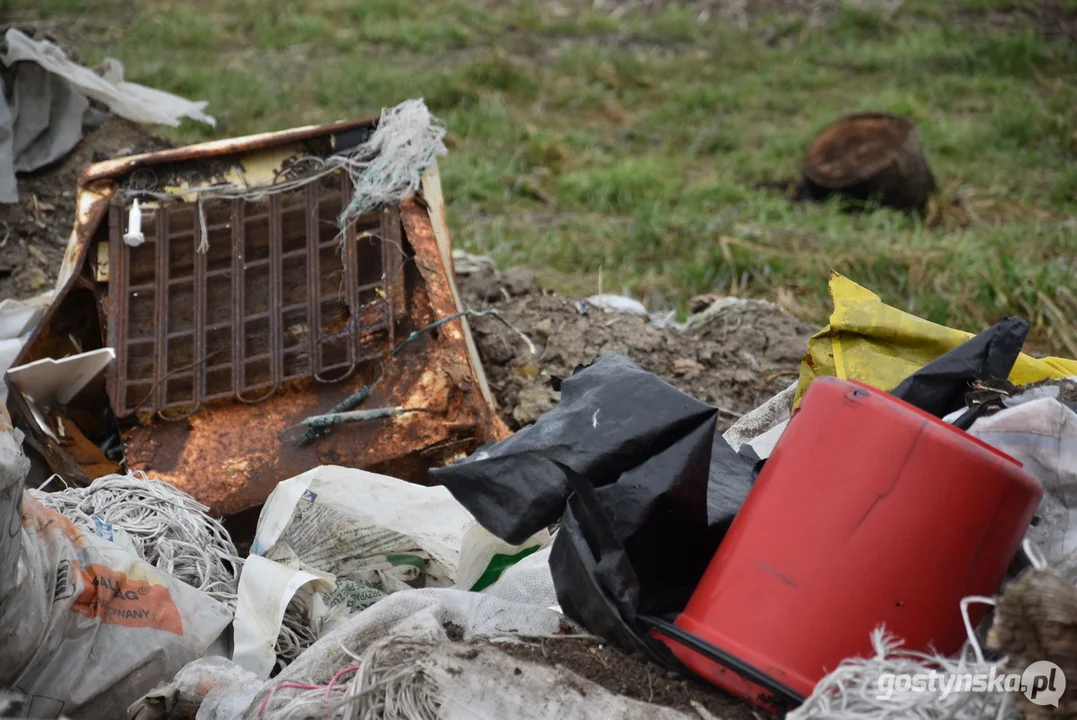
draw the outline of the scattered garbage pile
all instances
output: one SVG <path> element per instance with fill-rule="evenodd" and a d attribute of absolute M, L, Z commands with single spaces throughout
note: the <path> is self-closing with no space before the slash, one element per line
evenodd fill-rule
<path fill-rule="evenodd" d="M 1027 321 L 1008 317 L 977 335 L 943 327 L 899 311 L 848 278 L 833 275 L 830 324 L 816 329 L 762 301 L 717 297 L 681 324 L 614 295 L 575 300 L 542 292 L 524 269 L 499 272 L 485 259 L 453 253 L 436 164 L 445 132 L 417 99 L 367 119 L 109 159 L 83 169 L 76 189 L 74 226 L 55 289 L 30 301 L 0 303 L 6 406 L 0 424 L 0 598 L 0 717 L 224 720 L 274 718 L 716 718 L 1045 718 L 1054 707 L 1072 711 L 1064 676 L 1076 677 L 1077 569 L 1077 360 L 1024 355 Z M 933 673 L 958 680 L 914 688 L 911 679 Z"/>

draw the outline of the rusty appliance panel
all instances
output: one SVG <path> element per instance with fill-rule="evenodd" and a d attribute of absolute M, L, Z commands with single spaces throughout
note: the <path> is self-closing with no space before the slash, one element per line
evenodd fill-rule
<path fill-rule="evenodd" d="M 461 310 L 452 275 L 451 246 L 436 163 L 424 173 L 419 195 L 352 221 L 341 234 L 336 221 L 353 188 L 342 174 L 313 178 L 296 191 L 267 192 L 261 200 L 212 197 L 213 188 L 271 184 L 303 158 L 346 150 L 374 131 L 374 121 L 355 121 L 212 142 L 95 164 L 83 170 L 78 187 L 78 213 L 54 301 L 13 365 L 111 346 L 117 354 L 103 381 L 76 407 L 53 407 L 46 410 L 87 437 L 94 458 L 76 454 L 37 423 L 33 402 L 7 379 L 12 416 L 53 471 L 76 485 L 88 485 L 102 470 L 93 460 L 107 451 L 125 468 L 175 485 L 225 517 L 258 507 L 280 481 L 323 463 L 364 468 L 425 483 L 426 471 L 510 433 L 497 417 L 464 319 L 456 319 L 401 345 L 410 334 Z M 364 387 L 370 388 L 364 408 L 408 408 L 388 419 L 339 425 L 308 445 L 294 441 L 309 416 L 324 413 Z M 144 242 L 132 248 L 124 243 L 127 215 L 135 198 L 140 201 Z"/>
<path fill-rule="evenodd" d="M 108 392 L 118 416 L 157 412 L 170 420 L 211 401 L 232 399 L 252 404 L 269 398 L 291 381 L 313 378 L 321 382 L 336 382 L 351 374 L 360 363 L 386 355 L 394 340 L 394 327 L 404 309 L 399 213 L 394 209 L 359 217 L 345 229 L 350 242 L 342 243 L 336 221 L 349 190 L 346 176 L 337 187 L 315 186 L 258 202 L 236 199 L 206 199 L 200 210 L 195 202 L 171 202 L 143 207 L 144 244 L 127 246 L 122 237 L 130 204 L 113 201 L 110 210 L 109 342 L 118 355 L 109 375 Z"/>

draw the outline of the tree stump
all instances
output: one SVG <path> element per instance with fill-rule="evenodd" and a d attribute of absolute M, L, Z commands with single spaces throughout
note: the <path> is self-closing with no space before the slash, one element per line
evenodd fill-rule
<path fill-rule="evenodd" d="M 887 113 L 870 112 L 845 116 L 821 130 L 812 141 L 805 155 L 803 169 L 804 186 L 811 199 L 824 200 L 835 194 L 861 202 L 876 201 L 883 205 L 904 210 L 914 209 L 924 213 L 929 198 L 936 191 L 936 182 L 919 143 L 913 122 L 907 118 Z"/>

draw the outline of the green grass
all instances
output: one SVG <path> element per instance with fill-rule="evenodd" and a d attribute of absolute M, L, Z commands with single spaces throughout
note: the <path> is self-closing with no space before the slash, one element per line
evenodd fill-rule
<path fill-rule="evenodd" d="M 62 27 L 88 28 L 71 34 L 88 63 L 112 54 L 123 61 L 132 80 L 210 102 L 218 128 L 189 125 L 170 133 L 174 140 L 193 141 L 374 114 L 409 97 L 422 96 L 449 128 L 451 153 L 441 164 L 456 246 L 492 255 L 501 265 L 532 264 L 562 292 L 592 293 L 601 272 L 605 289 L 665 298 L 680 308 L 696 292 L 723 292 L 791 300 L 805 317 L 823 323 L 829 310 L 825 281 L 833 268 L 878 292 L 889 302 L 935 321 L 975 330 L 1010 312 L 1036 322 L 1040 348 L 1077 355 L 1077 140 L 1077 48 L 1045 39 L 1034 27 L 1000 30 L 976 14 L 1034 7 L 1020 0 L 907 0 L 896 13 L 844 4 L 819 26 L 796 14 L 755 16 L 745 29 L 715 21 L 698 23 L 690 7 L 613 19 L 582 0 L 505 2 L 450 0 L 413 3 L 390 0 L 247 0 L 121 3 L 116 0 L 4 0 L 17 17 L 47 16 Z M 941 222 L 930 225 L 883 208 L 852 216 L 835 205 L 796 205 L 761 184 L 796 176 L 805 145 L 818 129 L 841 114 L 867 108 L 911 115 L 940 184 Z"/>

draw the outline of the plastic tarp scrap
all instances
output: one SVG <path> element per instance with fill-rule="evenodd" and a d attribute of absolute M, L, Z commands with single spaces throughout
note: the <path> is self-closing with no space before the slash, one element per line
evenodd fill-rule
<path fill-rule="evenodd" d="M 973 334 L 932 323 L 887 305 L 875 294 L 835 272 L 830 279 L 830 291 L 834 305 L 829 324 L 808 341 L 808 353 L 803 361 L 794 405 L 798 405 L 810 382 L 822 375 L 860 381 L 887 392 L 894 390 L 904 380 L 940 356 L 972 338 Z M 1058 358 L 1037 359 L 1021 353 L 1014 364 L 1008 379 L 1017 386 L 1077 375 L 1077 360 Z"/>
<path fill-rule="evenodd" d="M 172 94 L 123 80 L 123 65 L 118 61 L 109 57 L 105 62 L 105 73 L 101 75 L 66 58 L 60 48 L 46 40 L 35 40 L 15 28 L 10 28 L 5 35 L 8 50 L 1 60 L 7 65 L 21 61 L 35 62 L 48 71 L 63 78 L 84 95 L 105 105 L 118 116 L 140 123 L 179 126 L 181 119 L 188 118 L 215 126 L 215 119 L 203 112 L 208 103 L 204 101 L 193 102 Z"/>
<path fill-rule="evenodd" d="M 542 527 L 511 545 L 490 534 L 444 487 L 426 487 L 357 469 L 323 465 L 277 485 L 261 511 L 251 555 L 241 574 L 236 622 L 236 661 L 262 677 L 267 677 L 275 661 L 274 647 L 286 607 L 298 591 L 313 592 L 312 616 L 306 619 L 319 632 L 346 616 L 374 604 L 392 593 L 417 587 L 454 587 L 479 591 L 494 584 L 506 567 L 549 544 L 550 534 Z"/>
<path fill-rule="evenodd" d="M 509 542 L 517 542 L 546 525 L 563 520 L 551 550 L 550 565 L 558 599 L 565 614 L 594 632 L 629 649 L 649 651 L 654 659 L 673 665 L 672 655 L 635 625 L 636 614 L 666 614 L 682 610 L 754 481 L 754 458 L 740 457 L 717 433 L 717 410 L 684 394 L 619 354 L 608 353 L 561 382 L 562 402 L 532 425 L 497 444 L 486 446 L 455 466 L 431 470 L 432 479 L 444 485 L 487 529 Z"/>
<path fill-rule="evenodd" d="M 787 388 L 737 420 L 723 435 L 723 439 L 734 449 L 740 450 L 743 445 L 748 444 L 760 458 L 766 459 L 775 447 L 791 416 L 797 383 L 793 383 Z"/>
<path fill-rule="evenodd" d="M 9 298 L 0 302 L 0 377 L 8 371 L 43 314 L 51 303 L 55 292 L 49 292 L 21 301 Z M 6 413 L 7 387 L 6 383 L 0 383 L 0 405 Z"/>
<path fill-rule="evenodd" d="M 352 616 L 329 632 L 277 676 L 264 685 L 242 717 L 253 719 L 259 717 L 259 710 L 268 695 L 281 683 L 326 686 L 343 668 L 358 664 L 356 660 L 378 642 L 393 639 L 405 639 L 418 642 L 440 644 L 449 641 L 448 627 L 460 635 L 455 638 L 467 641 L 475 638 L 523 635 L 547 636 L 565 631 L 576 632 L 559 613 L 528 603 L 514 603 L 484 594 L 451 589 L 424 589 L 399 592 Z M 276 715 L 268 710 L 266 716 L 271 718 Z M 219 716 L 214 720 L 226 720 Z"/>
<path fill-rule="evenodd" d="M 14 203 L 18 201 L 16 173 L 33 171 L 58 160 L 68 154 L 81 139 L 84 119 L 88 119 L 89 102 L 64 79 L 47 71 L 36 63 L 18 63 L 14 70 L 10 106 L 4 95 L 3 82 L 0 78 L 0 203 Z"/>
<path fill-rule="evenodd" d="M 123 81 L 123 66 L 112 58 L 105 60 L 106 75 L 102 76 L 67 59 L 60 48 L 47 40 L 34 40 L 16 28 L 9 28 L 5 34 L 6 50 L 0 57 L 5 66 L 14 66 L 10 106 L 6 100 L 2 80 L 0 80 L 0 203 L 18 203 L 16 173 L 30 172 L 46 166 L 66 156 L 80 141 L 84 129 L 99 126 L 108 115 L 91 108 L 88 97 L 107 105 L 113 113 L 136 122 L 179 126 L 181 118 L 187 117 L 214 125 L 215 120 L 203 112 L 206 102 L 193 103 L 171 94 Z"/>
<path fill-rule="evenodd" d="M 1050 565 L 1061 567 L 1075 565 L 1073 558 L 1077 548 L 1077 413 L 1049 396 L 1025 402 L 1020 402 L 993 415 L 978 419 L 967 432 L 1015 458 L 1043 484 L 1044 496 L 1037 514 L 1038 521 L 1031 525 L 1025 536 L 1037 545 Z"/>
<path fill-rule="evenodd" d="M 689 717 L 680 712 L 615 695 L 566 669 L 516 659 L 500 651 L 497 645 L 519 641 L 519 636 L 547 637 L 580 632 L 559 614 L 528 603 L 515 603 L 482 594 L 449 589 L 404 590 L 353 616 L 305 652 L 280 675 L 262 684 L 241 686 L 242 670 L 224 663 L 197 662 L 181 671 L 175 682 L 147 696 L 137 708 L 146 714 L 130 716 L 141 720 L 169 720 L 192 715 L 151 714 L 150 708 L 160 708 L 165 697 L 177 708 L 202 702 L 197 715 L 198 720 L 285 720 L 314 717 L 340 717 L 421 720 L 461 720 L 479 717 L 551 720 L 606 718 L 677 720 Z M 202 687 L 191 680 L 202 678 Z"/>
<path fill-rule="evenodd" d="M 262 680 L 254 674 L 225 658 L 213 656 L 197 660 L 185 666 L 167 683 L 155 689 L 131 705 L 127 712 L 127 720 L 185 720 L 206 718 L 233 719 L 241 716 L 261 688 Z"/>
<path fill-rule="evenodd" d="M 56 718 L 63 714 L 77 720 L 84 718 L 122 717 L 129 705 L 164 678 L 170 678 L 185 665 L 205 655 L 226 652 L 222 633 L 233 619 L 229 610 L 202 592 L 173 579 L 114 543 L 79 530 L 69 520 L 23 493 L 23 481 L 30 464 L 20 448 L 21 434 L 8 430 L 0 433 L 0 516 L 5 532 L 0 532 L 0 685 L 26 697 L 21 717 Z"/>

